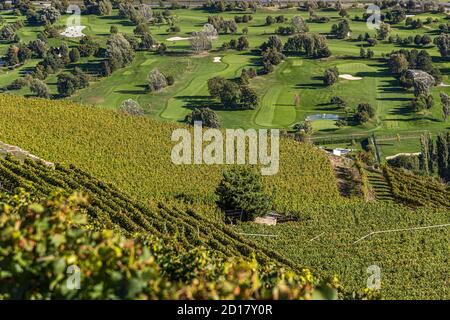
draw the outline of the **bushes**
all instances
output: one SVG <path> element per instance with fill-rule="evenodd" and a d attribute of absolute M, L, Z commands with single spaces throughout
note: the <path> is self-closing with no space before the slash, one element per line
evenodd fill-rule
<path fill-rule="evenodd" d="M 200 121 L 204 127 L 217 128 L 221 127 L 220 126 L 220 122 L 218 117 L 216 113 L 212 110 L 208 108 L 201 108 L 199 109 L 195 108 L 192 112 L 191 114 L 186 117 L 185 121 L 193 125 L 195 121 Z"/>
<path fill-rule="evenodd" d="M 118 109 L 122 112 L 126 114 L 136 116 L 140 116 L 144 114 L 144 111 L 140 106 L 138 102 L 132 99 L 126 99 L 128 100 L 124 100 L 121 104 L 121 107 Z"/>

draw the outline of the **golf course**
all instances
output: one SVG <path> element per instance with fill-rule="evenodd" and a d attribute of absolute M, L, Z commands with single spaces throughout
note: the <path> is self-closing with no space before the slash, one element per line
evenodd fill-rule
<path fill-rule="evenodd" d="M 117 109 L 125 99 L 134 99 L 143 109 L 146 116 L 165 121 L 181 122 L 196 108 L 208 107 L 214 111 L 220 120 L 221 128 L 279 128 L 289 131 L 297 123 L 312 119 L 313 137 L 330 139 L 328 145 L 334 145 L 333 138 L 376 134 L 382 137 L 400 136 L 381 148 L 384 156 L 402 152 L 417 152 L 420 134 L 425 131 L 440 132 L 450 127 L 443 119 L 439 96 L 441 92 L 450 93 L 448 74 L 450 69 L 450 63 L 440 56 L 438 48 L 432 43 L 422 46 L 409 45 L 405 47 L 384 39 L 371 46 L 362 38 L 366 33 L 372 38 L 377 38 L 377 30 L 369 27 L 362 17 L 366 11 L 365 5 L 344 5 L 351 32 L 343 40 L 330 36 L 331 27 L 343 19 L 338 10 L 316 9 L 315 14 L 327 18 L 327 22 L 308 21 L 310 13 L 297 7 L 259 7 L 253 11 L 234 10 L 215 13 L 206 8 L 171 8 L 168 3 L 166 8 L 153 7 L 153 12 L 165 10 L 174 18 L 177 28 L 172 32 L 165 23 L 149 23 L 149 31 L 158 44 L 165 44 L 165 54 L 152 50 L 138 50 L 132 62 L 104 77 L 96 76 L 102 57 L 81 57 L 77 62 L 65 65 L 61 72 L 71 72 L 77 67 L 91 75 L 90 84 L 65 98 L 82 104 Z M 331 56 L 317 59 L 300 54 L 286 55 L 270 74 L 259 74 L 250 80 L 248 85 L 257 93 L 259 99 L 256 108 L 231 110 L 212 97 L 208 91 L 208 80 L 214 77 L 222 77 L 229 80 L 238 79 L 244 68 L 261 68 L 259 47 L 281 26 L 286 25 L 296 16 L 302 17 L 308 24 L 309 32 L 326 36 Z M 433 64 L 442 73 L 442 84 L 432 87 L 430 92 L 435 102 L 433 107 L 420 112 L 413 111 L 409 106 L 414 96 L 413 91 L 402 88 L 398 81 L 388 70 L 385 56 L 399 49 L 426 50 L 432 58 Z M 107 43 L 112 25 L 123 35 L 133 35 L 136 26 L 127 19 L 120 16 L 114 7 L 109 15 L 81 14 L 80 23 L 83 27 L 82 34 L 92 37 L 101 48 Z M 198 53 L 192 52 L 190 38 L 194 32 L 201 31 L 210 16 L 219 16 L 226 21 L 247 14 L 252 16 L 252 20 L 237 24 L 237 30 L 234 34 L 220 32 L 212 41 L 212 48 Z M 406 28 L 404 20 L 396 24 L 391 23 L 389 36 L 404 38 L 418 34 L 433 38 L 439 34 L 439 26 L 446 23 L 446 12 L 427 12 L 408 16 L 425 21 L 430 18 L 431 22 L 418 29 Z M 370 121 L 360 124 L 344 122 L 338 125 L 336 119 L 346 119 L 349 111 L 333 104 L 329 101 L 336 96 L 343 98 L 347 107 L 354 108 L 361 103 L 369 103 L 375 110 L 375 116 Z M 40 60 L 33 57 L 18 67 L 2 67 L 0 73 L 0 86 L 6 88 L 13 81 L 30 73 Z M 173 77 L 173 84 L 156 92 L 146 91 L 147 75 L 155 69 Z M 16 32 L 21 42 L 33 41 L 45 27 L 26 24 Z M 59 46 L 63 41 L 70 48 L 78 47 L 81 38 L 61 36 L 48 38 L 48 47 Z M 248 40 L 248 49 L 239 51 L 234 49 L 223 50 L 222 44 L 244 35 Z M 336 66 L 340 75 L 338 81 L 330 86 L 324 84 L 322 78 L 325 70 Z M 8 10 L 1 10 L 3 25 L 26 18 Z M 52 94 L 58 98 L 57 83 L 57 73 L 48 75 L 44 81 Z M 72 14 L 63 14 L 55 24 L 63 31 Z M 266 24 L 267 16 L 284 16 L 284 23 Z M 28 96 L 34 96 L 26 86 L 10 93 Z M 360 48 L 372 50 L 373 56 L 369 58 L 360 56 Z M 8 53 L 9 44 L 3 41 L 0 47 L 3 56 Z M 283 44 L 290 36 L 278 35 Z"/>

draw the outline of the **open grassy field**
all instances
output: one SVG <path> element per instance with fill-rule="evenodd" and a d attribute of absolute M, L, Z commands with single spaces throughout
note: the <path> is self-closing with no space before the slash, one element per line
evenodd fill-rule
<path fill-rule="evenodd" d="M 416 114 L 407 107 L 413 97 L 412 93 L 402 89 L 387 71 L 385 63 L 378 60 L 381 55 L 401 47 L 382 40 L 373 48 L 375 59 L 359 59 L 359 48 L 367 44 L 353 40 L 327 39 L 333 55 L 330 59 L 315 60 L 297 56 L 288 58 L 278 66 L 273 73 L 253 79 L 250 84 L 259 94 L 260 102 L 256 110 L 227 111 L 209 97 L 206 83 L 209 78 L 220 75 L 231 80 L 239 75 L 244 67 L 259 67 L 259 54 L 253 51 L 271 35 L 280 24 L 265 25 L 266 16 L 284 15 L 288 19 L 298 14 L 307 19 L 308 13 L 294 8 L 281 10 L 262 8 L 253 14 L 253 21 L 238 24 L 238 31 L 235 35 L 225 34 L 214 41 L 212 50 L 206 55 L 194 56 L 189 53 L 190 45 L 188 40 L 168 41 L 169 37 L 189 37 L 191 32 L 200 30 L 207 21 L 208 16 L 213 14 L 201 9 L 185 9 L 171 10 L 172 14 L 179 17 L 180 32 L 173 34 L 166 31 L 168 25 L 150 26 L 151 33 L 158 41 L 166 44 L 171 54 L 162 56 L 152 52 L 138 52 L 132 64 L 115 72 L 110 77 L 97 79 L 87 88 L 78 91 L 69 99 L 85 104 L 108 108 L 118 108 L 121 102 L 129 98 L 137 100 L 149 116 L 163 121 L 181 121 L 195 107 L 208 106 L 216 111 L 223 127 L 281 128 L 290 129 L 293 125 L 311 115 L 327 113 L 342 115 L 342 111 L 329 104 L 330 98 L 335 95 L 343 96 L 351 107 L 363 102 L 371 103 L 377 110 L 376 120 L 364 125 L 337 127 L 333 120 L 316 120 L 313 124 L 316 136 L 344 136 L 355 133 L 395 134 L 421 130 L 440 131 L 450 126 L 442 121 L 439 92 L 450 92 L 449 87 L 434 87 L 433 92 L 436 104 L 427 114 Z M 119 18 L 115 9 L 111 16 L 82 15 L 81 24 L 87 27 L 83 32 L 94 37 L 101 45 L 105 45 L 111 25 L 116 25 L 121 33 L 132 34 L 135 27 L 127 20 Z M 429 16 L 438 20 L 417 30 L 410 30 L 404 26 L 404 22 L 392 26 L 391 35 L 404 37 L 417 34 L 429 34 L 433 38 L 440 23 L 445 23 L 445 14 L 422 14 L 415 17 L 425 20 Z M 159 93 L 149 93 L 145 92 L 146 76 L 154 67 L 175 77 L 175 84 Z M 332 87 L 323 86 L 321 77 L 325 69 L 336 65 L 340 72 L 363 78 L 355 81 L 341 79 Z M 219 50 L 222 43 L 241 36 L 243 27 L 247 27 L 250 51 Z M 317 11 L 318 15 L 330 17 L 329 23 L 308 23 L 311 32 L 325 34 L 329 32 L 332 24 L 341 20 L 337 11 Z M 22 67 L 15 70 L 0 70 L 0 85 L 5 86 L 35 65 L 38 60 L 31 60 Z M 365 22 L 351 20 L 356 15 L 362 16 L 364 9 L 348 9 L 353 37 L 367 32 L 374 36 L 374 31 L 368 29 Z M 432 56 L 435 64 L 442 72 L 444 83 L 450 83 L 449 77 L 450 63 L 441 60 L 437 49 L 432 45 L 425 48 Z M 26 26 L 17 33 L 24 42 L 34 39 L 41 27 Z M 98 62 L 97 58 L 83 58 L 75 65 L 68 65 L 68 69 L 78 66 L 85 70 L 94 70 Z M 398 143 L 395 148 L 385 148 L 386 155 L 414 150 L 411 144 Z M 56 94 L 56 75 L 51 75 L 46 81 L 52 92 Z M 6 22 L 21 19 L 7 11 L 1 13 Z M 218 14 L 226 19 L 232 19 L 243 12 L 227 12 Z M 66 39 L 51 39 L 50 44 L 65 40 L 69 46 L 74 46 L 78 40 Z M 300 106 L 296 107 L 294 103 L 295 93 L 301 96 Z M 29 95 L 28 89 L 22 89 L 14 93 Z M 64 15 L 58 23 L 63 26 L 68 16 Z M 0 44 L 0 51 L 6 52 L 8 45 Z M 213 57 L 222 57 L 221 62 L 213 62 Z M 288 38 L 281 36 L 283 42 Z"/>

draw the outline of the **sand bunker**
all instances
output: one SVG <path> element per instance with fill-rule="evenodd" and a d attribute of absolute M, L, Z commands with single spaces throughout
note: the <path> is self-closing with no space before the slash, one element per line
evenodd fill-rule
<path fill-rule="evenodd" d="M 355 77 L 349 74 L 341 74 L 343 75 L 339 75 L 339 79 L 340 78 L 347 80 L 362 80 L 362 78 L 360 77 Z"/>
<path fill-rule="evenodd" d="M 63 36 L 71 38 L 76 38 L 83 37 L 84 35 L 82 32 L 82 30 L 86 27 L 84 26 L 69 26 L 71 27 L 67 27 L 63 32 L 59 33 Z"/>
<path fill-rule="evenodd" d="M 175 36 L 177 37 L 172 37 L 165 40 L 170 41 L 175 41 L 188 40 L 191 38 L 189 37 L 181 37 Z"/>
<path fill-rule="evenodd" d="M 413 14 L 408 14 L 410 15 L 406 15 L 406 18 L 412 17 L 416 16 Z"/>
<path fill-rule="evenodd" d="M 442 87 L 450 87 L 450 85 L 448 84 L 446 84 L 442 82 L 437 86 Z"/>
<path fill-rule="evenodd" d="M 214 63 L 218 63 L 221 62 L 222 57 L 214 57 L 213 60 Z"/>

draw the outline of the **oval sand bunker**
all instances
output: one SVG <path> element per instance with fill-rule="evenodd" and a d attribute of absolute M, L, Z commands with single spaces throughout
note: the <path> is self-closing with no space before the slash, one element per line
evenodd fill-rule
<path fill-rule="evenodd" d="M 339 79 L 340 78 L 347 80 L 362 80 L 362 78 L 360 77 L 355 77 L 349 74 L 341 74 L 343 75 L 339 75 Z"/>

